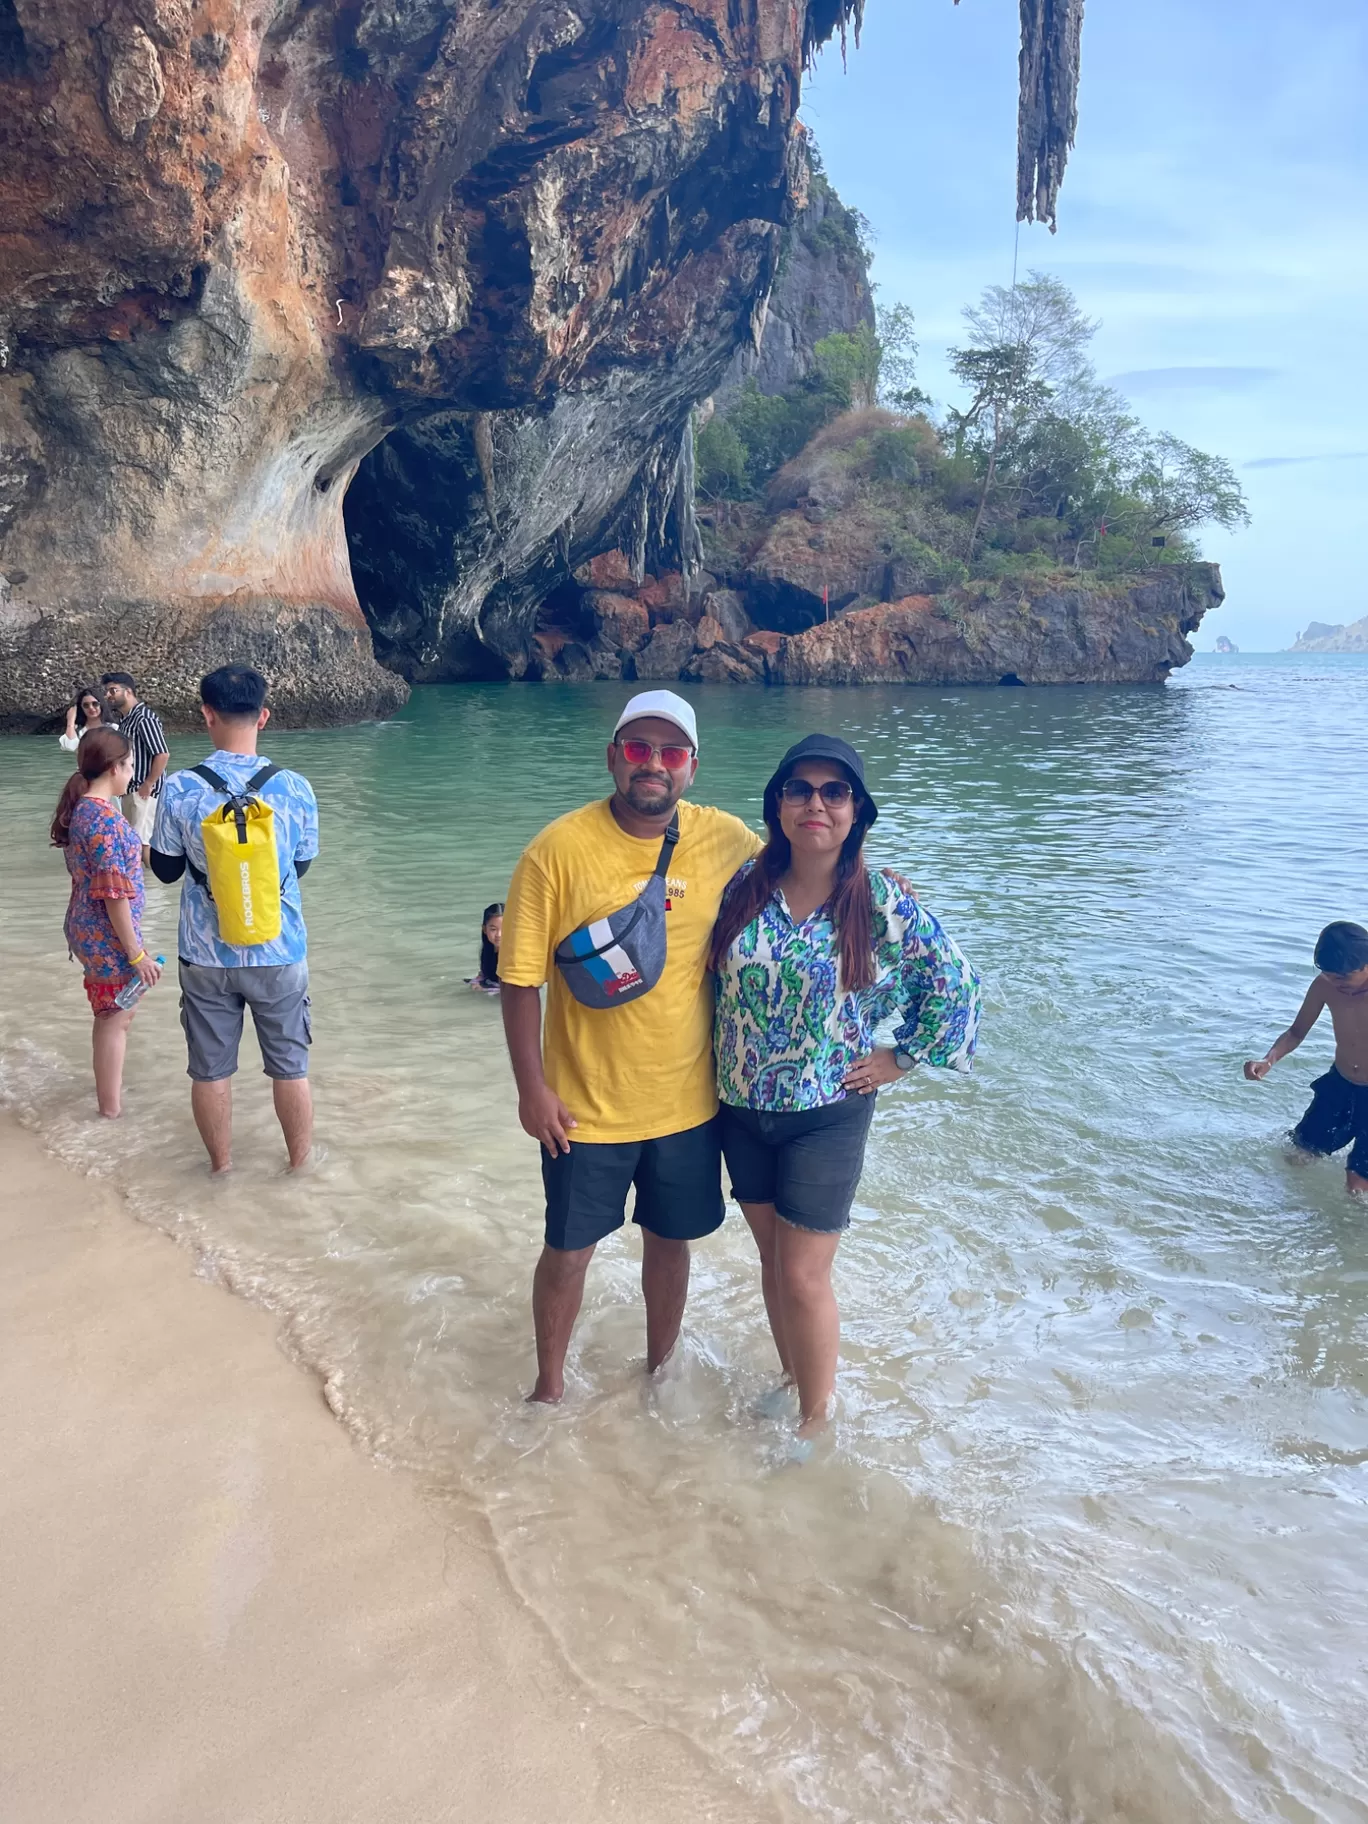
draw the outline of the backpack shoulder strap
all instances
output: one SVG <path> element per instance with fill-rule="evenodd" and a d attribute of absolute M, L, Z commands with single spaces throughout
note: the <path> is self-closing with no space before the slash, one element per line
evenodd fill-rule
<path fill-rule="evenodd" d="M 214 789 L 225 796 L 232 796 L 231 789 L 221 776 L 206 764 L 199 764 L 188 770 L 200 777 Z"/>
<path fill-rule="evenodd" d="M 278 764 L 269 763 L 264 766 L 248 780 L 242 789 L 242 796 L 258 793 L 266 782 L 283 770 Z"/>
<path fill-rule="evenodd" d="M 665 833 L 654 874 L 661 876 L 666 874 L 672 852 L 679 839 L 680 833 L 678 815 L 676 810 Z"/>

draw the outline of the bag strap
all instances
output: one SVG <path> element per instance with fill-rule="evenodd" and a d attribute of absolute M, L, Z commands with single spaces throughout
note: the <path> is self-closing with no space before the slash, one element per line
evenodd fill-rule
<path fill-rule="evenodd" d="M 672 852 L 679 839 L 680 833 L 677 809 L 666 831 L 657 863 L 654 872 L 655 876 L 666 876 Z"/>
<path fill-rule="evenodd" d="M 246 799 L 260 791 L 266 782 L 282 770 L 278 764 L 269 763 L 257 771 L 245 784 L 240 793 L 235 793 L 223 778 L 205 763 L 189 769 L 226 798 L 234 810 L 240 840 L 245 840 L 245 819 L 241 808 Z M 207 876 L 187 855 L 186 860 L 187 870 L 193 879 L 212 900 L 212 894 Z"/>
<path fill-rule="evenodd" d="M 189 769 L 222 795 L 231 799 L 244 798 L 259 792 L 268 781 L 283 769 L 277 764 L 269 762 L 247 780 L 239 792 L 235 792 L 223 778 L 205 763 Z"/>
<path fill-rule="evenodd" d="M 278 764 L 268 763 L 247 781 L 242 790 L 242 796 L 258 793 L 266 782 L 282 770 Z"/>

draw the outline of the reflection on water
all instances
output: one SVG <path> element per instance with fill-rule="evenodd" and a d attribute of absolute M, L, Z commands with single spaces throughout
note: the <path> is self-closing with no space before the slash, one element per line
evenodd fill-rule
<path fill-rule="evenodd" d="M 267 751 L 308 771 L 323 803 L 325 851 L 305 885 L 314 959 L 320 1164 L 308 1181 L 285 1180 L 265 1086 L 250 1066 L 238 1080 L 239 1171 L 211 1187 L 191 1125 L 173 993 L 152 994 L 133 1036 L 125 1122 L 107 1129 L 91 1119 L 84 998 L 60 944 L 64 875 L 42 828 L 65 769 L 54 743 L 5 742 L 0 787 L 11 862 L 0 890 L 0 1090 L 64 1157 L 128 1186 L 143 1214 L 200 1245 L 227 1280 L 276 1309 L 340 1415 L 380 1454 L 484 1505 L 516 1582 L 588 1679 L 652 1716 L 674 1720 L 787 1813 L 866 1824 L 908 1820 L 1361 1820 L 1368 1815 L 1365 1474 L 1368 1464 L 1368 1214 L 1346 1198 L 1338 1165 L 1294 1165 L 1280 1143 L 1329 1053 L 1327 1030 L 1259 1087 L 1241 1082 L 1238 1064 L 1286 1025 L 1309 978 L 1314 934 L 1330 917 L 1365 917 L 1356 757 L 1368 742 L 1368 667 L 1353 660 L 1207 660 L 1165 690 L 699 691 L 703 796 L 754 819 L 772 761 L 798 733 L 826 725 L 861 745 L 882 806 L 874 850 L 909 871 L 985 973 L 989 1005 L 980 1067 L 971 1081 L 922 1079 L 881 1099 L 867 1176 L 837 1272 L 846 1324 L 839 1427 L 816 1461 L 787 1466 L 781 1429 L 750 1410 L 772 1375 L 756 1273 L 739 1217 L 699 1251 L 685 1348 L 656 1386 L 645 1383 L 635 1243 L 622 1237 L 599 1251 L 559 1413 L 522 1407 L 531 1369 L 528 1281 L 540 1234 L 536 1152 L 517 1129 L 495 1005 L 463 988 L 478 959 L 478 916 L 537 827 L 601 789 L 603 744 L 621 693 L 606 686 L 427 689 L 395 724 L 273 739 Z M 153 889 L 148 945 L 174 953 L 174 895 Z"/>

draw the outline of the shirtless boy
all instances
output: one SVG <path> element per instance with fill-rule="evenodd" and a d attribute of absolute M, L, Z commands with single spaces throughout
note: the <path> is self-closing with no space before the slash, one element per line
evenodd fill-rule
<path fill-rule="evenodd" d="M 1347 1172 L 1348 1190 L 1368 1193 L 1368 930 L 1354 923 L 1335 922 L 1321 931 L 1313 958 L 1320 971 L 1291 1026 L 1277 1038 L 1263 1059 L 1246 1061 L 1243 1075 L 1252 1082 L 1264 1079 L 1273 1065 L 1302 1044 L 1326 1006 L 1330 1008 L 1336 1044 L 1335 1060 L 1330 1072 L 1313 1082 L 1313 1100 L 1291 1136 L 1296 1146 L 1308 1154 L 1329 1155 L 1352 1143 Z"/>

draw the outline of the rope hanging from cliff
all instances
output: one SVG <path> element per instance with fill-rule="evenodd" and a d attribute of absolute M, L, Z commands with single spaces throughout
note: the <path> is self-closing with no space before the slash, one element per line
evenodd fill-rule
<path fill-rule="evenodd" d="M 1020 0 L 1021 28 L 1017 206 L 1017 220 L 1046 222 L 1055 233 L 1058 193 L 1075 136 L 1084 0 Z"/>

